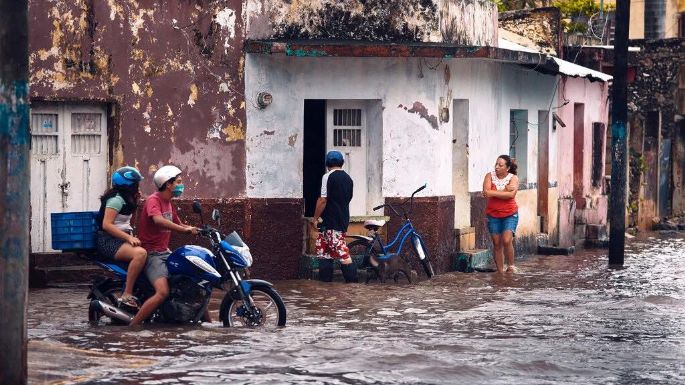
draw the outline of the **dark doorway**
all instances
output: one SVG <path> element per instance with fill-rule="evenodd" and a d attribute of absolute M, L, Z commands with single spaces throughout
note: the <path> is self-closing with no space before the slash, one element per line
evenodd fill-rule
<path fill-rule="evenodd" d="M 576 209 L 585 209 L 583 174 L 584 166 L 584 151 L 585 145 L 584 141 L 585 137 L 584 104 L 580 103 L 574 103 L 574 141 L 573 146 L 574 150 L 573 177 L 573 195 L 576 202 Z"/>
<path fill-rule="evenodd" d="M 537 211 L 540 219 L 540 233 L 548 233 L 549 199 L 549 111 L 545 110 L 538 110 L 538 178 L 537 182 L 538 188 L 538 207 Z"/>
<path fill-rule="evenodd" d="M 314 213 L 316 202 L 320 194 L 321 183 L 321 179 L 325 172 L 326 129 L 326 100 L 304 100 L 304 106 L 303 171 L 303 193 L 305 212 L 305 217 L 311 217 Z"/>

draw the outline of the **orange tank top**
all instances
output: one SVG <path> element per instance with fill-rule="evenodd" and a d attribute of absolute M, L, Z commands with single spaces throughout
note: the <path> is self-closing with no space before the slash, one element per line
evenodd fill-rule
<path fill-rule="evenodd" d="M 518 207 L 514 198 L 506 199 L 491 197 L 487 199 L 486 214 L 496 218 L 502 218 L 510 216 L 518 212 Z M 510 181 L 513 176 L 510 172 L 505 178 L 499 179 L 493 170 L 491 173 L 491 190 L 503 191 L 505 187 Z"/>

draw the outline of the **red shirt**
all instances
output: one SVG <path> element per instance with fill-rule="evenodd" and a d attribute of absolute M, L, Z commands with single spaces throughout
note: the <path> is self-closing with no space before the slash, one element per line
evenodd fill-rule
<path fill-rule="evenodd" d="M 502 218 L 510 216 L 518 212 L 518 207 L 514 198 L 506 199 L 491 197 L 487 199 L 486 214 L 496 218 Z M 492 190 L 497 190 L 496 186 L 492 181 L 490 188 Z"/>
<path fill-rule="evenodd" d="M 141 241 L 141 245 L 148 253 L 155 252 L 164 252 L 168 250 L 169 243 L 171 235 L 171 230 L 163 228 L 155 224 L 153 220 L 153 216 L 161 216 L 180 225 L 180 221 L 175 210 L 172 205 L 170 200 L 166 200 L 157 192 L 147 198 L 141 211 L 138 226 L 138 236 Z"/>

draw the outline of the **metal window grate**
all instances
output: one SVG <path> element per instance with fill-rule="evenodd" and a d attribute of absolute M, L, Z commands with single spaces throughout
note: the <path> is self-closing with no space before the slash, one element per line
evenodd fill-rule
<path fill-rule="evenodd" d="M 71 142 L 73 154 L 101 154 L 101 113 L 74 113 L 71 115 L 72 127 L 72 131 Z"/>
<path fill-rule="evenodd" d="M 334 126 L 361 126 L 362 116 L 362 109 L 334 109 Z"/>
<path fill-rule="evenodd" d="M 59 153 L 58 140 L 58 132 L 57 114 L 32 114 L 31 121 L 31 130 L 32 138 L 31 151 L 33 155 L 53 155 Z"/>
<path fill-rule="evenodd" d="M 334 129 L 333 133 L 334 137 L 334 146 L 360 147 L 361 147 L 361 129 Z"/>

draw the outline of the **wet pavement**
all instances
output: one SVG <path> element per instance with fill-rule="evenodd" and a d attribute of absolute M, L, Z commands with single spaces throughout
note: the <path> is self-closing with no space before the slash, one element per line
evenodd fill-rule
<path fill-rule="evenodd" d="M 626 269 L 608 269 L 605 250 L 584 251 L 572 256 L 535 256 L 518 263 L 518 273 L 502 275 L 491 273 L 450 273 L 416 284 L 324 284 L 313 281 L 288 281 L 275 283 L 288 308 L 288 325 L 283 329 L 268 331 L 223 328 L 217 323 L 199 326 L 151 326 L 136 330 L 115 326 L 88 326 L 86 288 L 31 290 L 29 298 L 29 379 L 31 384 L 214 384 L 218 383 L 259 384 L 307 383 L 346 384 L 569 384 L 637 384 L 642 383 L 685 384 L 685 234 L 671 232 L 644 236 L 627 242 Z M 215 320 L 220 296 L 211 303 Z"/>

